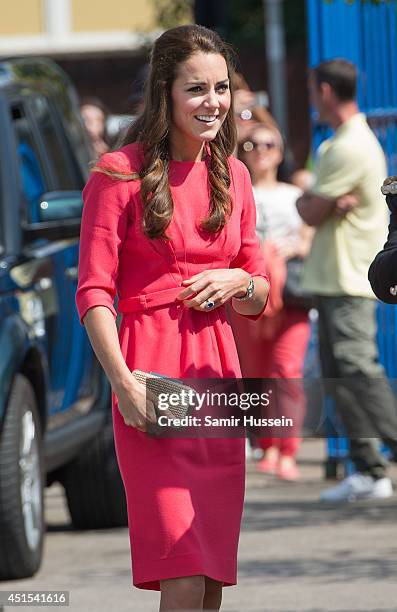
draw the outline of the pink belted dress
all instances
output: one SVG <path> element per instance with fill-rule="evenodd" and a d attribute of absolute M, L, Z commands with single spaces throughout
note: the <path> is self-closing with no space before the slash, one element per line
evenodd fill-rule
<path fill-rule="evenodd" d="M 204 270 L 234 267 L 242 268 L 252 275 L 266 278 L 264 261 L 255 232 L 256 212 L 248 170 L 233 156 L 229 157 L 233 211 L 226 226 L 217 237 L 199 228 L 199 221 L 207 216 L 209 208 L 208 159 L 200 162 L 170 161 L 169 180 L 174 206 L 173 218 L 167 232 L 172 241 L 146 238 L 141 227 L 143 210 L 139 180 L 118 180 L 97 172 L 92 173 L 83 192 L 84 203 L 81 228 L 78 283 L 76 302 L 81 324 L 88 309 L 104 305 L 117 317 L 113 299 L 118 295 L 118 310 L 123 315 L 118 332 L 122 354 L 129 368 L 155 372 L 175 378 L 239 378 L 241 374 L 237 352 L 225 305 L 204 313 L 185 306 L 175 298 L 182 290 L 181 282 Z M 160 580 L 193 575 L 204 575 L 230 586 L 237 583 L 237 553 L 244 496 L 245 474 L 245 438 L 158 438 L 126 425 L 118 407 L 116 395 L 112 394 L 113 423 L 117 458 L 126 493 L 131 551 L 133 585 L 143 589 L 160 590 Z M 140 171 L 143 166 L 142 145 L 134 143 L 102 156 L 98 165 L 124 173 Z"/>

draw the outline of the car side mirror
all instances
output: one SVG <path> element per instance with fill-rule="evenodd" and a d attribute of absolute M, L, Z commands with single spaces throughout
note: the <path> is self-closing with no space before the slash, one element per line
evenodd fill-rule
<path fill-rule="evenodd" d="M 36 206 L 36 211 L 33 211 L 32 220 L 39 223 L 57 221 L 76 219 L 80 219 L 82 214 L 83 204 L 82 195 L 81 191 L 56 191 L 42 194 Z"/>

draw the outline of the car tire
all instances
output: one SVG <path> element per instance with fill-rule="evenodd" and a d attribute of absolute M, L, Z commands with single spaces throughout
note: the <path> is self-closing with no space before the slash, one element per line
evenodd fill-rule
<path fill-rule="evenodd" d="M 73 526 L 77 529 L 96 529 L 118 527 L 124 527 L 128 525 L 126 501 L 123 482 L 119 470 L 115 451 L 112 422 L 107 422 L 101 431 L 90 445 L 80 453 L 78 457 L 62 469 L 60 480 L 64 487 L 69 510 Z"/>
<path fill-rule="evenodd" d="M 17 374 L 12 385 L 0 439 L 0 580 L 19 579 L 34 576 L 41 564 L 45 528 L 44 517 L 44 469 L 41 427 L 36 398 L 32 385 L 26 377 L 21 374 Z"/>

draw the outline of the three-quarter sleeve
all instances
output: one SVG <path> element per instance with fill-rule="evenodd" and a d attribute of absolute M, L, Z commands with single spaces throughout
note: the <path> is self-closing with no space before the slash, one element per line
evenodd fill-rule
<path fill-rule="evenodd" d="M 83 319 L 87 311 L 94 306 L 106 306 L 116 319 L 117 314 L 114 305 L 120 251 L 127 232 L 129 217 L 129 192 L 128 183 L 123 180 L 118 180 L 99 172 L 93 172 L 90 177 L 83 191 L 83 208 L 81 225 L 78 270 L 78 284 L 75 298 L 81 324 L 84 325 Z"/>
<path fill-rule="evenodd" d="M 231 262 L 230 268 L 241 268 L 247 272 L 252 276 L 258 276 L 264 278 L 269 284 L 269 279 L 266 273 L 266 265 L 259 239 L 256 232 L 256 208 L 251 181 L 248 170 L 242 162 L 240 162 L 242 170 L 243 192 L 243 204 L 241 218 L 241 245 L 238 254 Z M 244 314 L 243 316 L 249 319 L 256 320 L 261 317 L 266 307 L 267 301 L 260 313 L 253 315 Z"/>

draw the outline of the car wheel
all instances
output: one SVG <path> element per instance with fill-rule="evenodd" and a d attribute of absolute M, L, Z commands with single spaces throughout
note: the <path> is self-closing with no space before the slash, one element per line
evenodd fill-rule
<path fill-rule="evenodd" d="M 12 386 L 0 440 L 0 580 L 8 580 L 29 577 L 35 574 L 41 564 L 44 532 L 44 500 L 43 495 L 44 479 L 42 439 L 40 422 L 34 390 L 28 379 L 21 374 L 17 374 Z"/>
<path fill-rule="evenodd" d="M 118 527 L 123 527 L 128 524 L 126 502 L 123 482 L 119 470 L 115 450 L 112 423 L 108 422 L 90 445 L 80 453 L 78 457 L 62 469 L 60 480 L 65 489 L 66 497 L 73 525 L 76 529 L 92 529 Z"/>

